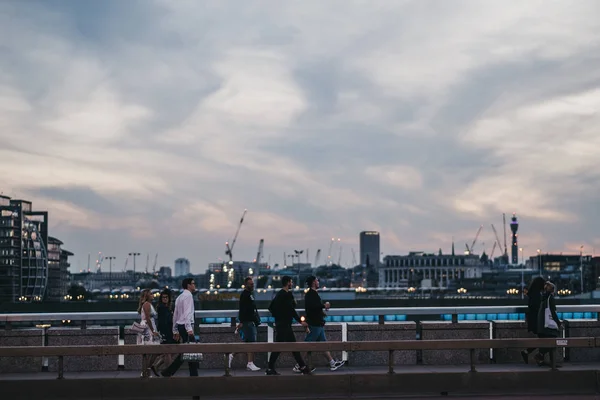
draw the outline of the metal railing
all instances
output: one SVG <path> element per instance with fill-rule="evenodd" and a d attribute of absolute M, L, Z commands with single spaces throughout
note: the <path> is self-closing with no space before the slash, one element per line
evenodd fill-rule
<path fill-rule="evenodd" d="M 490 314 L 495 315 L 524 314 L 528 308 L 521 306 L 467 306 L 465 307 L 407 307 L 365 308 L 348 308 L 330 309 L 327 313 L 329 317 L 369 317 L 360 322 L 377 322 L 384 325 L 387 316 L 401 315 L 406 316 L 446 316 L 450 315 L 453 322 L 457 322 L 460 315 L 487 315 L 483 320 L 494 319 L 486 317 Z M 11 329 L 13 324 L 26 322 L 45 323 L 69 321 L 75 323 L 79 323 L 84 330 L 89 322 L 113 321 L 126 323 L 139 319 L 139 313 L 133 312 L 53 313 L 26 313 L 0 314 L 0 326 L 4 325 L 5 329 Z M 195 312 L 196 321 L 212 318 L 225 318 L 234 324 L 238 314 L 238 310 L 200 310 Z M 594 314 L 600 312 L 600 305 L 557 305 L 557 313 L 590 313 Z M 271 317 L 270 313 L 266 308 L 258 311 L 262 317 L 267 319 Z M 298 310 L 302 316 L 304 310 Z M 596 315 L 592 318 L 598 318 L 600 315 Z"/>
<path fill-rule="evenodd" d="M 469 350 L 470 356 L 470 372 L 476 372 L 476 349 L 542 348 L 550 349 L 550 361 L 552 370 L 556 370 L 556 348 L 593 348 L 600 347 L 600 338 L 590 337 L 579 337 L 566 339 L 557 338 L 535 339 L 501 339 L 403 340 L 381 341 L 323 342 L 235 343 L 203 343 L 177 344 L 154 346 L 134 345 L 110 346 L 47 346 L 25 347 L 0 347 L 0 357 L 58 357 L 58 379 L 64 379 L 64 356 L 103 356 L 126 355 L 142 355 L 144 360 L 142 370 L 146 369 L 145 361 L 148 355 L 192 353 L 222 353 L 224 357 L 224 364 L 225 376 L 231 376 L 228 359 L 228 355 L 234 353 L 256 353 L 279 352 L 315 352 L 334 351 L 357 352 L 388 351 L 388 374 L 394 374 L 394 352 L 410 350 Z M 309 358 L 309 368 L 311 363 Z"/>

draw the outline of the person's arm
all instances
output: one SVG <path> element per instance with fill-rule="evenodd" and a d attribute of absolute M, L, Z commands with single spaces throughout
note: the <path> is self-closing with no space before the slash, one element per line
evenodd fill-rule
<path fill-rule="evenodd" d="M 189 335 L 194 336 L 193 328 L 194 312 L 193 296 L 191 294 L 185 298 L 183 315 L 185 316 L 185 328 Z"/>
<path fill-rule="evenodd" d="M 240 329 L 243 325 L 242 320 L 245 310 L 247 307 L 246 303 L 248 299 L 248 296 L 246 296 L 246 292 L 245 290 L 241 292 L 239 303 L 238 318 L 238 322 L 237 329 Z"/>
<path fill-rule="evenodd" d="M 556 312 L 556 307 L 555 300 L 553 295 L 551 295 L 549 301 L 550 304 L 549 304 L 553 319 L 556 322 L 559 327 L 561 326 L 561 323 Z"/>
<path fill-rule="evenodd" d="M 153 327 L 151 316 L 151 307 L 149 302 L 145 302 L 142 307 L 144 311 L 146 324 L 148 328 L 152 334 L 155 334 Z"/>

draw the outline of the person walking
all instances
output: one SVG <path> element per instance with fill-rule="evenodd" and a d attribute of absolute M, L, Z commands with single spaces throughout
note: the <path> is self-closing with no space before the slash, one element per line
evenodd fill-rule
<path fill-rule="evenodd" d="M 528 304 L 526 315 L 527 330 L 534 335 L 538 336 L 538 318 L 540 307 L 542 300 L 542 294 L 546 280 L 543 277 L 539 276 L 532 280 L 527 290 Z M 530 355 L 537 349 L 535 348 L 529 348 L 522 351 L 521 355 L 525 364 L 528 364 Z"/>
<path fill-rule="evenodd" d="M 544 290 L 538 316 L 538 338 L 554 338 L 558 337 L 561 323 L 556 312 L 556 306 L 554 296 L 555 286 L 552 282 L 547 281 L 544 286 Z M 549 348 L 541 348 L 535 358 L 538 366 L 546 365 L 544 356 L 552 350 Z"/>
<path fill-rule="evenodd" d="M 253 294 L 254 290 L 254 282 L 252 277 L 247 277 L 244 281 L 244 289 L 240 296 L 239 304 L 238 323 L 236 327 L 236 332 L 240 332 L 243 340 L 247 343 L 253 343 L 257 341 L 257 327 L 261 323 L 259 314 L 256 306 L 255 299 Z M 261 369 L 254 364 L 254 353 L 247 353 L 247 370 L 252 371 L 258 371 Z M 232 352 L 229 356 L 229 368 L 230 368 L 235 355 Z"/>
<path fill-rule="evenodd" d="M 182 287 L 184 290 L 176 299 L 173 317 L 173 324 L 172 326 L 173 338 L 176 342 L 187 343 L 195 343 L 194 328 L 194 312 L 195 314 L 193 294 L 196 288 L 196 285 L 193 278 L 185 278 L 182 282 Z M 183 363 L 182 354 L 179 354 L 176 358 L 166 369 L 162 371 L 161 375 L 165 377 L 170 377 L 176 373 Z M 188 361 L 189 366 L 190 376 L 198 376 L 199 363 L 195 361 Z"/>
<path fill-rule="evenodd" d="M 283 276 L 281 280 L 282 284 L 282 288 L 271 302 L 269 310 L 275 319 L 275 342 L 296 342 L 295 336 L 292 327 L 292 323 L 294 319 L 303 326 L 308 329 L 308 324 L 304 321 L 302 321 L 295 308 L 297 304 L 291 291 L 293 284 L 291 276 Z M 275 369 L 275 364 L 281 352 L 272 352 L 268 361 L 268 368 L 265 375 L 280 375 Z M 310 371 L 304 362 L 299 352 L 293 352 L 293 355 L 299 367 L 301 373 L 310 375 Z"/>
<path fill-rule="evenodd" d="M 156 327 L 156 321 L 155 321 L 157 314 L 152 304 L 153 296 L 150 289 L 144 289 L 140 294 L 140 298 L 137 313 L 141 315 L 140 324 L 146 328 L 143 333 L 138 334 L 137 344 L 149 345 L 158 344 L 159 338 L 159 334 Z M 149 373 L 157 356 L 153 354 L 151 355 L 143 355 L 144 360 L 143 365 L 144 370 L 141 373 L 141 377 L 149 377 Z"/>
<path fill-rule="evenodd" d="M 318 293 L 319 285 L 319 279 L 315 276 L 309 276 L 306 281 L 308 289 L 305 293 L 304 299 L 305 301 L 305 307 L 306 321 L 308 325 L 309 333 L 306 335 L 305 342 L 326 342 L 325 327 L 325 318 L 326 314 L 323 310 L 329 310 L 330 306 L 329 302 L 324 303 Z M 336 360 L 332 357 L 330 352 L 326 351 L 324 354 L 328 362 L 331 371 L 335 371 L 344 365 L 345 361 Z M 297 373 L 301 372 L 299 364 L 294 367 L 293 371 Z M 316 368 L 311 368 L 312 373 Z"/>
<path fill-rule="evenodd" d="M 158 331 L 161 337 L 161 344 L 174 344 L 176 343 L 173 337 L 173 322 L 172 299 L 172 295 L 170 289 L 164 289 L 160 295 L 160 301 L 157 307 L 158 321 Z M 163 354 L 158 356 L 152 368 L 153 373 L 158 376 L 158 371 L 162 365 L 169 366 L 172 362 L 171 354 Z"/>

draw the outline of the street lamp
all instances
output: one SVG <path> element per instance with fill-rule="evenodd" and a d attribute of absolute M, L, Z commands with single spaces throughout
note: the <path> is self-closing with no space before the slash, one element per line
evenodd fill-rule
<path fill-rule="evenodd" d="M 128 256 L 133 256 L 134 269 L 133 270 L 133 277 L 135 280 L 136 264 L 136 256 L 140 256 L 142 254 L 134 252 L 133 252 L 128 254 L 130 255 Z"/>
<path fill-rule="evenodd" d="M 581 292 L 583 295 L 584 291 L 584 286 L 583 267 L 583 250 L 584 246 L 582 245 L 580 248 L 580 280 Z"/>
<path fill-rule="evenodd" d="M 525 286 L 524 277 L 524 267 L 525 269 L 524 263 L 523 248 L 518 249 L 521 253 L 521 263 L 522 261 L 521 270 L 521 299 L 524 299 L 524 290 L 523 290 Z"/>
<path fill-rule="evenodd" d="M 543 275 L 541 257 L 541 250 L 539 249 L 537 249 L 538 259 L 539 275 L 541 276 Z"/>
<path fill-rule="evenodd" d="M 109 289 L 111 295 L 112 293 L 112 260 L 113 260 L 117 257 L 111 256 L 105 258 L 109 260 Z"/>

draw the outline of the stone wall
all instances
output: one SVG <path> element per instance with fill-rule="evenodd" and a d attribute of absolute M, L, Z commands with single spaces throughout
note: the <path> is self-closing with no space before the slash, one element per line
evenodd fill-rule
<path fill-rule="evenodd" d="M 44 329 L 35 328 L 30 329 L 8 330 L 0 330 L 0 347 L 44 346 Z M 42 357 L 7 357 L 9 358 L 0 357 L 0 373 L 38 372 L 42 371 Z"/>
<path fill-rule="evenodd" d="M 382 325 L 375 323 L 368 324 L 362 323 L 348 323 L 347 328 L 347 341 L 377 341 L 400 340 L 416 340 L 416 322 L 400 322 L 398 323 L 389 323 Z M 389 356 L 388 352 L 351 352 L 348 357 L 348 361 L 349 365 L 358 366 L 376 366 L 387 365 Z M 399 365 L 404 364 L 415 365 L 417 358 L 416 351 L 396 351 L 394 354 L 394 364 Z"/>
<path fill-rule="evenodd" d="M 88 327 L 87 329 L 69 328 L 49 328 L 47 333 L 48 337 L 47 346 L 75 346 L 98 345 L 118 345 L 119 331 L 119 327 Z M 75 357 L 64 357 L 64 371 L 115 371 L 118 367 L 118 356 Z M 58 360 L 56 356 L 49 359 L 48 368 L 49 371 L 57 371 L 58 367 Z"/>
<path fill-rule="evenodd" d="M 600 321 L 580 320 L 566 320 L 564 327 L 565 331 L 567 337 L 600 337 Z M 566 348 L 567 357 L 570 362 L 598 362 L 600 359 L 600 348 Z"/>
<path fill-rule="evenodd" d="M 434 340 L 457 339 L 469 340 L 470 339 L 490 339 L 490 322 L 468 321 L 459 321 L 458 323 L 446 322 L 421 322 L 421 340 Z M 422 363 L 428 365 L 447 365 L 470 364 L 470 354 L 469 350 L 422 350 Z M 489 349 L 476 350 L 476 363 L 489 363 Z"/>

